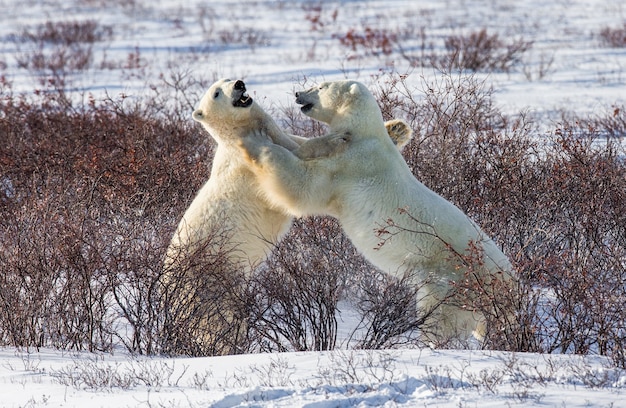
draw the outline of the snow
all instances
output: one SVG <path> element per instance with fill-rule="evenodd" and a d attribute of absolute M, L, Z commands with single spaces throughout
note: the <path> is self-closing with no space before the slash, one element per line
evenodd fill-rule
<path fill-rule="evenodd" d="M 626 103 L 626 49 L 603 47 L 596 34 L 604 27 L 621 27 L 626 19 L 626 6 L 620 2 L 573 0 L 564 1 L 520 0 L 328 1 L 257 1 L 235 0 L 178 2 L 170 0 L 139 1 L 57 0 L 0 0 L 0 73 L 12 83 L 13 91 L 30 94 L 37 89 L 46 89 L 45 80 L 50 72 L 21 68 L 17 61 L 35 46 L 13 41 L 14 36 L 47 21 L 77 21 L 92 19 L 113 29 L 111 38 L 92 44 L 93 60 L 88 68 L 67 76 L 68 87 L 77 94 L 87 93 L 96 99 L 124 95 L 141 100 L 151 87 L 163 87 L 162 78 L 183 73 L 199 82 L 189 91 L 198 97 L 213 80 L 222 77 L 242 78 L 264 106 L 293 107 L 293 91 L 306 84 L 349 77 L 372 85 L 382 72 L 404 73 L 417 96 L 421 95 L 423 82 L 440 74 L 433 69 L 413 67 L 396 53 L 390 56 L 371 56 L 341 46 L 333 35 L 368 26 L 411 33 L 401 40 L 406 51 L 418 53 L 422 28 L 437 49 L 445 35 L 466 33 L 485 27 L 505 38 L 522 38 L 534 42 L 522 65 L 511 72 L 480 74 L 495 91 L 495 102 L 507 114 L 525 110 L 553 119 L 561 109 L 581 113 L 606 112 L 611 105 Z M 46 349 L 31 351 L 0 348 L 0 405 L 8 407 L 134 406 L 157 407 L 366 407 L 370 406 L 489 407 L 516 406 L 567 407 L 626 407 L 626 374 L 601 357 L 523 354 L 470 350 L 403 349 L 378 351 L 335 350 L 331 352 L 266 354 L 205 358 L 136 357 L 121 351 L 111 354 L 65 352 Z M 221 42 L 220 35 L 244 35 L 237 44 Z M 139 58 L 134 65 L 128 62 L 131 57 Z M 341 316 L 350 321 L 349 310 Z M 340 326 L 340 333 L 350 333 Z"/>
<path fill-rule="evenodd" d="M 228 408 L 233 407 L 395 407 L 399 406 L 468 407 L 537 406 L 558 407 L 621 406 L 626 396 L 626 373 L 611 367 L 603 358 L 565 355 L 516 354 L 500 352 L 415 349 L 374 351 L 360 350 L 337 350 L 330 352 L 310 352 L 244 355 L 200 358 L 167 358 L 133 357 L 123 354 L 66 353 L 46 349 L 35 352 L 0 350 L 0 381 L 1 405 L 7 407 L 30 406 L 64 407 L 155 406 L 176 407 L 180 406 Z"/>
<path fill-rule="evenodd" d="M 336 36 L 368 27 L 386 32 L 397 32 L 404 50 L 417 55 L 422 44 L 421 29 L 435 50 L 441 50 L 445 36 L 464 34 L 484 28 L 505 40 L 522 39 L 534 43 L 517 69 L 507 73 L 494 72 L 485 76 L 496 92 L 496 101 L 506 113 L 527 110 L 542 113 L 563 109 L 579 112 L 603 110 L 615 103 L 624 104 L 626 53 L 624 48 L 616 49 L 603 46 L 598 37 L 601 28 L 620 28 L 626 16 L 626 10 L 620 2 L 581 0 L 549 2 L 537 0 L 518 1 L 456 0 L 402 1 L 304 1 L 288 2 L 232 0 L 222 1 L 189 1 L 182 4 L 174 1 L 132 2 L 67 1 L 1 0 L 0 6 L 3 10 L 0 29 L 0 66 L 5 65 L 4 73 L 18 91 L 31 92 L 39 80 L 32 71 L 18 68 L 16 57 L 28 51 L 28 45 L 16 45 L 11 37 L 46 21 L 79 21 L 92 18 L 102 27 L 113 27 L 112 37 L 92 44 L 93 60 L 89 68 L 69 78 L 74 89 L 102 97 L 105 89 L 112 95 L 134 95 L 144 93 L 148 85 L 162 86 L 159 75 L 186 72 L 208 84 L 221 77 L 245 78 L 251 91 L 260 96 L 270 105 L 293 106 L 293 90 L 303 82 L 316 82 L 350 77 L 371 84 L 381 72 L 396 71 L 407 76 L 417 94 L 422 93 L 420 76 L 431 77 L 440 74 L 429 68 L 413 67 L 397 53 L 387 56 L 366 56 L 363 49 L 354 50 L 341 46 Z M 127 67 L 130 55 L 139 56 L 139 67 Z M 225 44 L 225 36 L 235 41 Z"/>

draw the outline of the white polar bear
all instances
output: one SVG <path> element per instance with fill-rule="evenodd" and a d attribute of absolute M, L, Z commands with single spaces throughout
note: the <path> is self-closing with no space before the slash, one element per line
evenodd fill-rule
<path fill-rule="evenodd" d="M 258 190 L 256 177 L 239 154 L 235 143 L 238 136 L 256 129 L 264 129 L 273 141 L 289 149 L 295 149 L 305 139 L 288 135 L 281 131 L 269 115 L 248 95 L 243 81 L 223 79 L 214 83 L 205 94 L 191 117 L 203 125 L 217 143 L 209 179 L 199 191 L 180 221 L 166 253 L 164 278 L 167 307 L 168 325 L 171 329 L 175 352 L 198 354 L 231 354 L 245 350 L 246 315 L 241 299 L 245 287 L 242 282 L 260 262 L 266 258 L 279 238 L 289 229 L 293 216 L 270 204 Z"/>
<path fill-rule="evenodd" d="M 183 248 L 188 252 L 193 250 L 192 246 L 215 234 L 216 229 L 221 231 L 219 235 L 226 234 L 228 256 L 233 264 L 249 272 L 260 262 L 265 259 L 279 238 L 287 232 L 293 217 L 265 200 L 257 187 L 256 177 L 247 164 L 239 155 L 236 146 L 237 136 L 258 129 L 264 129 L 274 142 L 290 150 L 296 149 L 305 138 L 288 135 L 279 129 L 271 117 L 247 94 L 244 81 L 223 79 L 214 83 L 205 94 L 193 114 L 193 119 L 201 123 L 216 141 L 217 146 L 213 160 L 210 178 L 201 189 L 183 216 L 173 237 L 167 255 L 170 260 L 179 257 Z"/>
<path fill-rule="evenodd" d="M 246 158 L 254 166 L 267 197 L 275 204 L 298 216 L 324 214 L 337 217 L 347 235 L 368 260 L 384 271 L 400 276 L 409 272 L 422 286 L 419 306 L 424 310 L 431 310 L 447 298 L 455 285 L 463 280 L 468 265 L 463 265 L 462 257 L 474 243 L 483 249 L 482 265 L 472 265 L 474 271 L 488 280 L 504 275 L 507 280 L 512 267 L 507 258 L 489 238 L 458 208 L 429 189 L 415 178 L 399 152 L 387 136 L 381 113 L 374 97 L 363 84 L 352 81 L 325 82 L 318 87 L 295 94 L 305 114 L 330 125 L 331 134 L 305 142 L 298 150 L 309 154 L 296 155 L 280 146 L 272 143 L 259 131 L 243 138 L 240 145 Z M 463 339 L 484 334 L 484 316 L 461 305 L 442 304 L 431 317 L 434 328 L 430 340 L 440 343 L 459 336 Z M 317 157 L 315 153 L 318 147 L 334 145 L 333 153 Z"/>

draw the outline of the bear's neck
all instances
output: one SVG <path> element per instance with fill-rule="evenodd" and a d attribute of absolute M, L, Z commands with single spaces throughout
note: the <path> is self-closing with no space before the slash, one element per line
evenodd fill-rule
<path fill-rule="evenodd" d="M 360 115 L 350 115 L 344 118 L 334 120 L 329 123 L 330 129 L 334 132 L 344 132 L 355 133 L 353 132 L 381 135 L 388 136 L 382 117 L 378 120 L 375 118 L 363 117 Z"/>
<path fill-rule="evenodd" d="M 218 142 L 218 146 L 216 150 L 212 163 L 212 167 L 211 174 L 226 174 L 231 172 L 231 170 L 237 171 L 238 168 L 245 167 L 246 163 L 244 157 L 237 150 L 236 154 L 233 154 L 233 147 L 228 145 L 226 142 L 222 143 Z"/>

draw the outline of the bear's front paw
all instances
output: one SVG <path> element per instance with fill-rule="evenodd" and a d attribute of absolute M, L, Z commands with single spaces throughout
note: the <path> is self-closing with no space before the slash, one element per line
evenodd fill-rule
<path fill-rule="evenodd" d="M 245 135 L 244 140 L 248 140 L 252 139 L 255 142 L 263 145 L 272 144 L 273 142 L 266 130 L 262 128 L 258 129 L 255 129 L 249 132 Z"/>
<path fill-rule="evenodd" d="M 239 148 L 243 154 L 245 160 L 253 164 L 257 165 L 261 154 L 263 150 L 269 143 L 265 140 L 260 140 L 254 135 L 247 135 L 247 136 L 239 140 L 238 145 Z"/>

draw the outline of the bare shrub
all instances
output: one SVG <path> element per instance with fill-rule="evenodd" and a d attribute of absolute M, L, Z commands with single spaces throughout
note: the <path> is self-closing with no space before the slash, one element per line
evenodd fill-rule
<path fill-rule="evenodd" d="M 546 262 L 537 277 L 557 296 L 551 305 L 554 309 L 552 317 L 558 329 L 558 336 L 552 338 L 548 348 L 585 354 L 591 352 L 612 355 L 619 352 L 619 342 L 624 340 L 623 309 L 619 305 L 625 297 L 626 270 L 622 261 L 626 253 L 624 206 L 626 182 L 626 169 L 622 158 L 623 148 L 619 142 L 605 139 L 598 143 L 598 138 L 603 132 L 599 130 L 577 128 L 577 124 L 566 124 L 555 133 L 554 143 L 547 160 L 546 179 L 553 201 L 558 203 L 548 215 L 554 229 L 548 230 L 550 241 L 549 253 L 560 255 L 556 257 L 544 254 Z"/>
<path fill-rule="evenodd" d="M 583 117 L 577 114 L 570 112 L 562 112 L 561 122 L 567 127 L 567 131 L 573 132 L 573 136 L 577 136 L 581 135 L 585 137 L 592 136 L 594 140 L 598 140 L 607 139 L 615 141 L 626 138 L 626 106 L 615 104 L 609 108 L 604 112 Z"/>
<path fill-rule="evenodd" d="M 100 26 L 95 20 L 82 21 L 54 22 L 49 21 L 36 27 L 32 31 L 26 28 L 21 34 L 14 34 L 10 38 L 18 48 L 18 65 L 23 68 L 29 69 L 36 72 L 49 71 L 60 76 L 66 70 L 72 71 L 87 69 L 92 63 L 93 56 L 92 49 L 93 43 L 105 40 L 112 36 L 112 26 Z"/>
<path fill-rule="evenodd" d="M 296 221 L 290 233 L 278 246 L 270 258 L 267 267 L 260 271 L 253 288 L 256 296 L 254 322 L 255 338 L 261 350 L 273 351 L 304 350 L 328 350 L 334 348 L 337 334 L 337 323 L 336 319 L 337 303 L 344 287 L 347 274 L 357 273 L 363 266 L 362 258 L 356 256 L 355 251 L 334 220 L 327 218 L 309 218 Z"/>
<path fill-rule="evenodd" d="M 201 152 L 207 152 L 204 138 L 183 124 L 159 122 L 148 116 L 130 111 L 115 111 L 115 107 L 93 105 L 65 111 L 57 110 L 55 102 L 44 98 L 38 102 L 9 97 L 2 104 L 1 130 L 5 138 L 0 150 L 0 171 L 3 187 L 0 191 L 0 255 L 1 343 L 24 347 L 54 346 L 69 349 L 110 350 L 120 336 L 131 351 L 145 353 L 158 352 L 159 319 L 154 302 L 154 288 L 162 272 L 163 253 L 184 206 L 207 173 Z"/>
<path fill-rule="evenodd" d="M 358 287 L 349 295 L 359 313 L 361 320 L 350 337 L 356 336 L 358 332 L 363 332 L 358 339 L 357 347 L 367 349 L 380 349 L 409 344 L 423 345 L 419 340 L 419 331 L 429 315 L 426 311 L 417 309 L 418 293 L 422 284 L 418 284 L 406 274 L 401 280 L 378 271 L 373 271 L 362 275 L 358 281 Z"/>
<path fill-rule="evenodd" d="M 329 359 L 330 367 L 319 367 L 319 374 L 324 383 L 334 386 L 357 385 L 363 384 L 373 388 L 379 384 L 389 384 L 393 382 L 398 374 L 397 367 L 397 356 L 393 352 L 381 352 L 363 351 L 359 352 L 351 351 L 337 351 L 329 354 Z"/>
<path fill-rule="evenodd" d="M 214 33 L 215 25 L 215 21 L 218 17 L 214 9 L 210 7 L 206 4 L 202 4 L 197 6 L 196 13 L 197 19 L 204 37 L 205 39 L 209 39 L 213 37 Z"/>
<path fill-rule="evenodd" d="M 522 62 L 522 56 L 532 48 L 532 42 L 521 38 L 508 41 L 502 40 L 498 34 L 489 34 L 485 28 L 465 35 L 453 35 L 446 37 L 441 45 L 428 34 L 425 27 L 421 27 L 417 32 L 414 27 L 408 27 L 397 31 L 395 36 L 386 36 L 402 57 L 415 67 L 430 67 L 447 72 L 454 70 L 510 72 L 516 65 Z M 420 44 L 416 50 L 403 48 L 403 41 L 397 41 L 404 38 L 420 38 Z M 539 69 L 541 75 L 545 75 L 552 62 L 542 57 L 541 65 Z"/>
<path fill-rule="evenodd" d="M 70 45 L 76 43 L 93 43 L 102 41 L 112 36 L 112 26 L 101 26 L 96 20 L 87 20 L 85 21 L 62 21 L 56 22 L 48 21 L 38 26 L 32 31 L 26 29 L 19 35 L 13 36 L 13 40 L 17 42 L 29 41 L 30 42 L 41 42 Z"/>
<path fill-rule="evenodd" d="M 320 2 L 318 3 L 312 3 L 314 4 L 304 3 L 302 6 L 305 12 L 305 18 L 310 24 L 310 31 L 317 31 L 321 32 L 324 31 L 325 27 L 329 26 L 335 23 L 340 9 L 336 8 L 331 12 L 330 11 L 330 16 L 326 16 L 326 12 L 324 9 L 324 2 Z"/>
<path fill-rule="evenodd" d="M 522 70 L 527 80 L 531 81 L 539 79 L 540 80 L 545 78 L 549 74 L 553 71 L 552 67 L 555 60 L 555 53 L 553 50 L 551 53 L 547 52 L 541 52 L 538 57 L 532 58 L 532 60 L 529 58 L 522 62 Z"/>
<path fill-rule="evenodd" d="M 619 383 L 620 379 L 623 375 L 623 365 L 621 368 L 617 368 L 608 366 L 600 368 L 594 367 L 590 364 L 589 359 L 585 357 L 580 357 L 574 358 L 567 362 L 567 367 L 572 374 L 578 384 L 594 389 L 611 388 L 615 387 L 615 384 Z"/>
<path fill-rule="evenodd" d="M 394 43 L 397 42 L 397 35 L 393 32 L 387 29 L 379 28 L 374 28 L 366 26 L 362 31 L 351 27 L 345 34 L 333 34 L 333 38 L 337 38 L 342 45 L 356 52 L 362 50 L 367 55 L 377 56 L 382 55 L 390 55 L 394 49 Z"/>
<path fill-rule="evenodd" d="M 465 36 L 461 35 L 448 37 L 445 41 L 445 47 L 448 53 L 443 59 L 444 66 L 464 70 L 479 71 L 484 70 L 509 72 L 515 64 L 519 62 L 522 54 L 532 47 L 532 43 L 524 40 L 520 39 L 507 43 L 500 39 L 498 34 L 488 34 L 487 30 L 484 28 L 478 31 L 473 32 Z"/>
<path fill-rule="evenodd" d="M 626 23 L 624 26 L 617 28 L 606 27 L 601 30 L 598 35 L 603 46 L 618 48 L 626 47 Z"/>
<path fill-rule="evenodd" d="M 234 249 L 230 243 L 228 231 L 218 228 L 209 232 L 206 239 L 191 248 L 181 248 L 176 258 L 167 266 L 162 280 L 163 288 L 160 301 L 160 308 L 163 312 L 163 334 L 161 350 L 170 354 L 183 354 L 193 356 L 235 354 L 248 351 L 248 341 L 247 334 L 251 300 L 248 297 L 248 283 L 241 268 L 232 264 L 230 255 Z"/>
<path fill-rule="evenodd" d="M 414 26 L 410 26 L 405 29 L 405 34 L 404 38 L 415 39 L 415 38 L 419 39 L 419 46 L 415 49 L 407 48 L 403 45 L 404 41 L 399 41 L 397 45 L 400 55 L 409 62 L 412 67 L 429 67 L 440 68 L 440 59 L 438 49 L 435 41 L 436 37 L 431 37 L 427 31 L 426 27 L 422 26 L 418 28 Z"/>
<path fill-rule="evenodd" d="M 51 375 L 58 384 L 67 386 L 71 386 L 77 389 L 104 390 L 116 388 L 124 390 L 132 389 L 138 385 L 137 380 L 128 372 L 122 372 L 120 369 L 120 364 L 115 364 L 103 365 L 96 362 L 77 362 L 72 366 L 68 366 L 51 372 Z"/>
<path fill-rule="evenodd" d="M 149 99 L 141 101 L 142 109 L 148 114 L 153 115 L 157 115 L 167 121 L 173 121 L 177 123 L 185 123 L 189 121 L 190 113 L 195 109 L 197 101 L 199 101 L 209 85 L 207 81 L 212 79 L 200 79 L 192 75 L 190 70 L 178 67 L 172 63 L 167 72 L 161 74 L 159 80 L 151 86 L 153 93 Z"/>
<path fill-rule="evenodd" d="M 498 215 L 494 226 L 500 225 L 498 236 L 515 260 L 522 283 L 522 293 L 529 301 L 524 308 L 518 310 L 518 316 L 523 317 L 527 339 L 520 344 L 541 350 L 582 353 L 596 353 L 617 356 L 619 348 L 615 342 L 623 339 L 624 333 L 617 299 L 624 297 L 625 268 L 616 260 L 624 257 L 623 224 L 624 164 L 620 157 L 622 149 L 615 141 L 597 139 L 604 132 L 578 128 L 578 123 L 572 127 L 557 131 L 540 149 L 544 154 L 512 155 L 502 165 L 491 168 L 490 185 L 498 184 L 484 205 Z"/>
<path fill-rule="evenodd" d="M 114 389 L 127 390 L 142 386 L 146 386 L 158 390 L 165 386 L 176 387 L 187 368 L 183 368 L 182 373 L 174 374 L 176 370 L 175 363 L 170 364 L 166 362 L 154 362 L 143 360 L 133 360 L 127 363 L 107 363 L 95 360 L 75 360 L 72 364 L 59 369 L 52 370 L 51 375 L 54 381 L 62 385 L 74 387 L 76 389 L 84 389 L 96 391 L 110 391 Z"/>
<path fill-rule="evenodd" d="M 242 28 L 237 25 L 228 29 L 218 31 L 219 42 L 224 45 L 247 45 L 253 53 L 258 46 L 267 46 L 271 43 L 267 33 L 257 29 L 251 28 Z"/>

